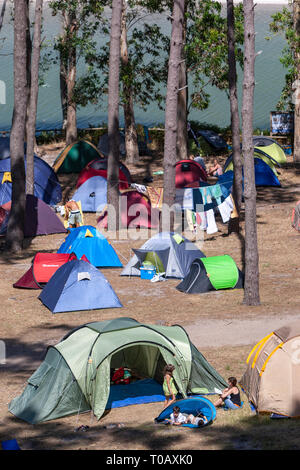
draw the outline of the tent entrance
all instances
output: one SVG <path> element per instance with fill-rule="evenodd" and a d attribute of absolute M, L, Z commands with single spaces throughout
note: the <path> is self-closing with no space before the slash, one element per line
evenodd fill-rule
<path fill-rule="evenodd" d="M 155 402 L 160 402 L 164 400 L 164 396 L 162 387 L 163 379 L 163 370 L 166 363 L 159 348 L 155 346 L 142 344 L 144 345 L 136 345 L 122 349 L 111 356 L 110 367 L 111 378 L 116 370 L 120 368 L 124 368 L 132 374 L 128 384 L 121 383 L 116 385 L 111 381 L 109 397 L 106 405 L 106 409 L 128 406 L 128 405 L 141 404 Z"/>
<path fill-rule="evenodd" d="M 152 264 L 156 268 L 156 272 L 161 273 L 166 272 L 167 270 L 169 256 L 170 248 L 160 250 L 153 250 L 137 249 L 133 249 L 134 252 L 138 259 L 138 266 L 135 267 L 140 268 L 143 263 Z"/>

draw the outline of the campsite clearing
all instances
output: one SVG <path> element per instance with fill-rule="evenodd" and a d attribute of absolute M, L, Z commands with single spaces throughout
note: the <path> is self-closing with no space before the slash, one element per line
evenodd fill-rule
<path fill-rule="evenodd" d="M 162 402 L 111 409 L 98 422 L 90 412 L 36 425 L 30 425 L 14 417 L 8 410 L 8 403 L 22 392 L 27 379 L 42 361 L 48 346 L 56 344 L 70 330 L 85 323 L 116 318 L 121 316 L 134 318 L 140 322 L 163 325 L 179 324 L 185 328 L 193 342 L 210 363 L 225 379 L 233 375 L 240 379 L 246 368 L 245 361 L 252 347 L 266 334 L 300 316 L 300 272 L 299 257 L 300 241 L 299 234 L 291 226 L 292 209 L 300 197 L 300 169 L 293 166 L 290 161 L 279 171 L 282 187 L 257 188 L 258 198 L 257 212 L 260 272 L 261 306 L 248 307 L 242 303 L 243 289 L 213 291 L 202 294 L 185 294 L 175 289 L 181 280 L 173 279 L 155 283 L 135 277 L 120 276 L 121 269 L 104 268 L 104 274 L 121 301 L 123 308 L 52 314 L 38 299 L 39 291 L 15 289 L 13 285 L 29 267 L 36 252 L 55 252 L 64 240 L 64 233 L 26 239 L 27 247 L 22 256 L 8 256 L 2 249 L 0 263 L 0 291 L 2 307 L 0 312 L 1 338 L 6 348 L 6 362 L 1 364 L 0 441 L 16 438 L 22 449 L 68 449 L 72 450 L 131 449 L 161 450 L 194 449 L 299 449 L 300 420 L 272 420 L 267 416 L 254 416 L 243 394 L 244 407 L 236 412 L 218 410 L 216 422 L 200 431 L 154 424 L 154 419 L 162 409 Z M 208 256 L 228 254 L 233 258 L 238 267 L 242 267 L 241 246 L 244 234 L 227 236 L 227 226 L 217 219 L 219 232 L 212 235 L 204 234 L 204 242 L 200 249 Z M 140 248 L 150 236 L 146 230 L 142 240 L 109 240 L 124 266 L 133 255 L 132 248 Z M 147 162 L 153 172 L 161 170 L 161 160 L 152 161 L 146 156 L 138 169 L 129 168 L 136 183 L 142 183 Z M 63 175 L 59 178 L 65 183 L 64 194 L 72 194 L 77 180 L 71 175 Z M 85 224 L 96 225 L 95 214 L 84 214 Z M 160 187 L 163 176 L 158 174 L 151 184 Z M 82 425 L 87 426 L 86 431 L 74 431 Z M 123 422 L 123 427 L 112 426 Z"/>

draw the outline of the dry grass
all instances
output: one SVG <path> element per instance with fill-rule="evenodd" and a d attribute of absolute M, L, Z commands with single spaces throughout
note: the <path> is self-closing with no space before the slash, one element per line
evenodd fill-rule
<path fill-rule="evenodd" d="M 243 304 L 243 290 L 224 291 L 192 296 L 180 293 L 175 288 L 179 281 L 172 280 L 154 285 L 147 280 L 119 277 L 120 270 L 106 269 L 104 273 L 124 305 L 123 309 L 112 309 L 52 315 L 38 300 L 38 291 L 15 290 L 12 285 L 28 268 L 32 258 L 37 251 L 56 251 L 64 239 L 64 235 L 53 235 L 27 240 L 27 247 L 22 255 L 13 257 L 2 251 L 0 261 L 1 337 L 5 342 L 7 350 L 7 364 L 1 365 L 0 426 L 0 440 L 16 438 L 23 449 L 144 449 L 148 450 L 177 449 L 299 449 L 299 420 L 271 420 L 267 417 L 252 415 L 246 399 L 243 408 L 237 412 L 219 410 L 213 425 L 199 431 L 172 428 L 154 424 L 154 419 L 161 410 L 161 403 L 134 406 L 111 410 L 98 422 L 89 414 L 69 417 L 33 426 L 24 423 L 9 414 L 7 406 L 11 399 L 20 394 L 27 379 L 41 361 L 47 346 L 58 342 L 67 331 L 83 323 L 125 316 L 133 317 L 142 322 L 149 323 L 165 322 L 165 324 L 196 325 L 191 331 L 191 339 L 215 368 L 226 378 L 232 375 L 240 378 L 244 371 L 246 358 L 253 344 L 251 339 L 236 346 L 236 338 L 230 338 L 230 324 L 236 325 L 243 334 L 243 319 L 256 320 L 258 340 L 264 329 L 264 324 L 259 322 L 260 317 L 276 321 L 300 315 L 300 294 L 299 235 L 291 227 L 291 214 L 296 201 L 300 199 L 300 171 L 289 162 L 281 171 L 282 188 L 267 188 L 258 190 L 258 207 L 257 212 L 260 273 L 260 286 L 261 306 L 251 308 Z M 211 236 L 205 234 L 202 249 L 206 255 L 229 254 L 234 258 L 241 269 L 243 262 L 242 252 L 244 231 L 243 223 L 240 237 L 235 235 L 227 236 L 227 227 L 218 220 L 219 232 Z M 110 240 L 124 263 L 132 256 L 132 248 L 141 246 L 144 241 Z M 212 328 L 208 342 L 204 349 L 201 343 L 201 325 L 214 320 L 216 331 Z M 228 323 L 228 333 L 223 339 L 223 343 L 216 341 L 218 324 L 223 321 Z M 74 186 L 74 176 L 62 178 L 66 193 L 71 194 Z M 146 169 L 142 166 L 133 172 L 135 181 L 142 182 Z M 125 428 L 105 429 L 106 424 L 124 422 Z M 159 159 L 147 165 L 153 171 L 162 167 Z M 86 433 L 73 431 L 82 423 L 90 427 Z M 84 221 L 95 226 L 95 215 L 87 214 Z M 152 184 L 161 185 L 161 176 L 156 176 Z"/>

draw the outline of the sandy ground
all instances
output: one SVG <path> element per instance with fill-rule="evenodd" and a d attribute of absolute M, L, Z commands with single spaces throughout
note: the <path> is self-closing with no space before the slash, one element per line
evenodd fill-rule
<path fill-rule="evenodd" d="M 153 324 L 180 324 L 186 329 L 192 341 L 224 378 L 232 374 L 240 378 L 243 373 L 247 356 L 254 344 L 267 334 L 280 326 L 300 317 L 300 268 L 299 261 L 300 235 L 291 226 L 292 209 L 300 198 L 300 171 L 289 162 L 280 172 L 281 188 L 258 188 L 257 211 L 260 275 L 260 290 L 261 304 L 257 307 L 249 307 L 243 304 L 243 290 L 220 291 L 196 295 L 184 294 L 175 289 L 179 280 L 169 280 L 154 284 L 149 281 L 136 278 L 120 277 L 120 269 L 108 269 L 103 271 L 123 304 L 123 308 L 58 314 L 54 315 L 38 300 L 39 291 L 13 289 L 12 285 L 29 268 L 32 258 L 37 251 L 56 251 L 64 239 L 64 234 L 51 235 L 28 240 L 26 249 L 21 256 L 10 257 L 2 250 L 0 261 L 0 289 L 1 303 L 0 316 L 1 332 L 0 337 L 6 346 L 6 362 L 0 365 L 0 441 L 16 437 L 23 449 L 216 449 L 263 448 L 260 439 L 271 431 L 264 421 L 260 421 L 260 434 L 253 432 L 253 417 L 248 406 L 243 408 L 238 422 L 233 422 L 230 414 L 220 411 L 216 423 L 199 436 L 194 433 L 188 435 L 180 430 L 162 428 L 154 424 L 153 419 L 161 410 L 161 404 L 156 403 L 111 410 L 98 422 L 90 413 L 32 426 L 17 419 L 8 412 L 7 406 L 11 399 L 20 394 L 29 376 L 41 362 L 48 345 L 55 344 L 71 329 L 84 323 L 119 317 L 132 317 L 141 322 Z M 202 249 L 206 255 L 229 254 L 234 258 L 239 268 L 242 268 L 243 222 L 241 236 L 227 234 L 227 227 L 218 219 L 218 233 L 211 235 L 205 234 Z M 132 255 L 132 248 L 141 246 L 145 240 L 115 240 L 110 240 L 124 265 Z M 289 432 L 289 443 L 273 440 L 273 445 L 297 448 L 296 438 L 299 434 L 299 425 L 292 425 L 296 428 Z M 131 168 L 135 182 L 142 182 L 144 166 L 135 169 Z M 88 433 L 73 432 L 81 423 L 89 426 Z M 85 223 L 95 225 L 95 214 L 86 214 Z M 75 179 L 68 178 L 66 190 L 71 195 Z M 121 422 L 125 424 L 124 428 L 107 429 L 106 425 Z M 48 148 L 47 158 L 50 163 L 59 151 L 56 147 L 52 154 Z M 238 428 L 245 436 L 244 441 L 233 437 Z M 151 162 L 151 171 L 160 168 L 160 161 Z M 158 175 L 152 185 L 161 185 Z"/>

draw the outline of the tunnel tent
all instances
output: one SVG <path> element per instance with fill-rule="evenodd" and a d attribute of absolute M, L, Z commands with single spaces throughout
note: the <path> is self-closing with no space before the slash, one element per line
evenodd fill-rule
<path fill-rule="evenodd" d="M 105 321 L 84 324 L 69 332 L 58 344 L 50 346 L 43 362 L 29 379 L 21 395 L 13 399 L 9 405 L 9 411 L 17 417 L 29 423 L 34 424 L 92 410 L 97 419 L 100 419 L 108 405 L 114 407 L 110 400 L 111 389 L 118 390 L 118 385 L 111 385 L 111 371 L 120 367 L 127 367 L 137 372 L 141 378 L 146 378 L 159 385 L 161 393 L 160 401 L 164 400 L 162 389 L 163 377 L 162 370 L 167 363 L 175 365 L 174 376 L 179 393 L 185 398 L 191 393 L 198 394 L 215 394 L 217 390 L 225 388 L 227 383 L 191 342 L 185 330 L 179 325 L 167 326 L 143 324 L 131 318 L 123 317 Z M 142 403 L 146 395 L 147 402 L 151 401 L 149 394 L 149 383 L 143 396 L 136 397 L 130 403 Z"/>
<path fill-rule="evenodd" d="M 300 366 L 299 355 L 300 333 L 300 321 L 298 320 L 280 327 L 263 338 L 253 347 L 248 356 L 246 363 L 246 369 L 240 381 L 240 385 L 247 396 L 250 403 L 258 413 L 260 413 L 284 417 L 300 417 Z"/>
<path fill-rule="evenodd" d="M 80 173 L 83 168 L 91 161 L 95 159 L 99 159 L 104 158 L 99 151 L 91 142 L 84 140 L 80 140 L 67 146 L 62 151 L 57 157 L 53 164 L 53 170 L 57 173 L 63 174 L 74 173 Z"/>
<path fill-rule="evenodd" d="M 184 278 L 187 274 L 192 263 L 197 258 L 202 258 L 206 256 L 199 250 L 195 244 L 191 242 L 186 238 L 179 234 L 174 232 L 159 232 L 142 245 L 140 249 L 134 251 L 134 254 L 122 271 L 121 275 L 128 276 L 140 276 L 140 269 L 144 260 L 148 253 L 156 253 L 164 266 L 165 277 L 173 278 Z"/>
<path fill-rule="evenodd" d="M 228 255 L 222 255 L 220 256 L 215 256 L 196 259 L 193 262 L 187 275 L 178 286 L 175 287 L 180 291 L 187 293 L 203 293 L 214 290 L 241 288 L 243 287 L 243 274 L 237 267 L 235 261 Z"/>

